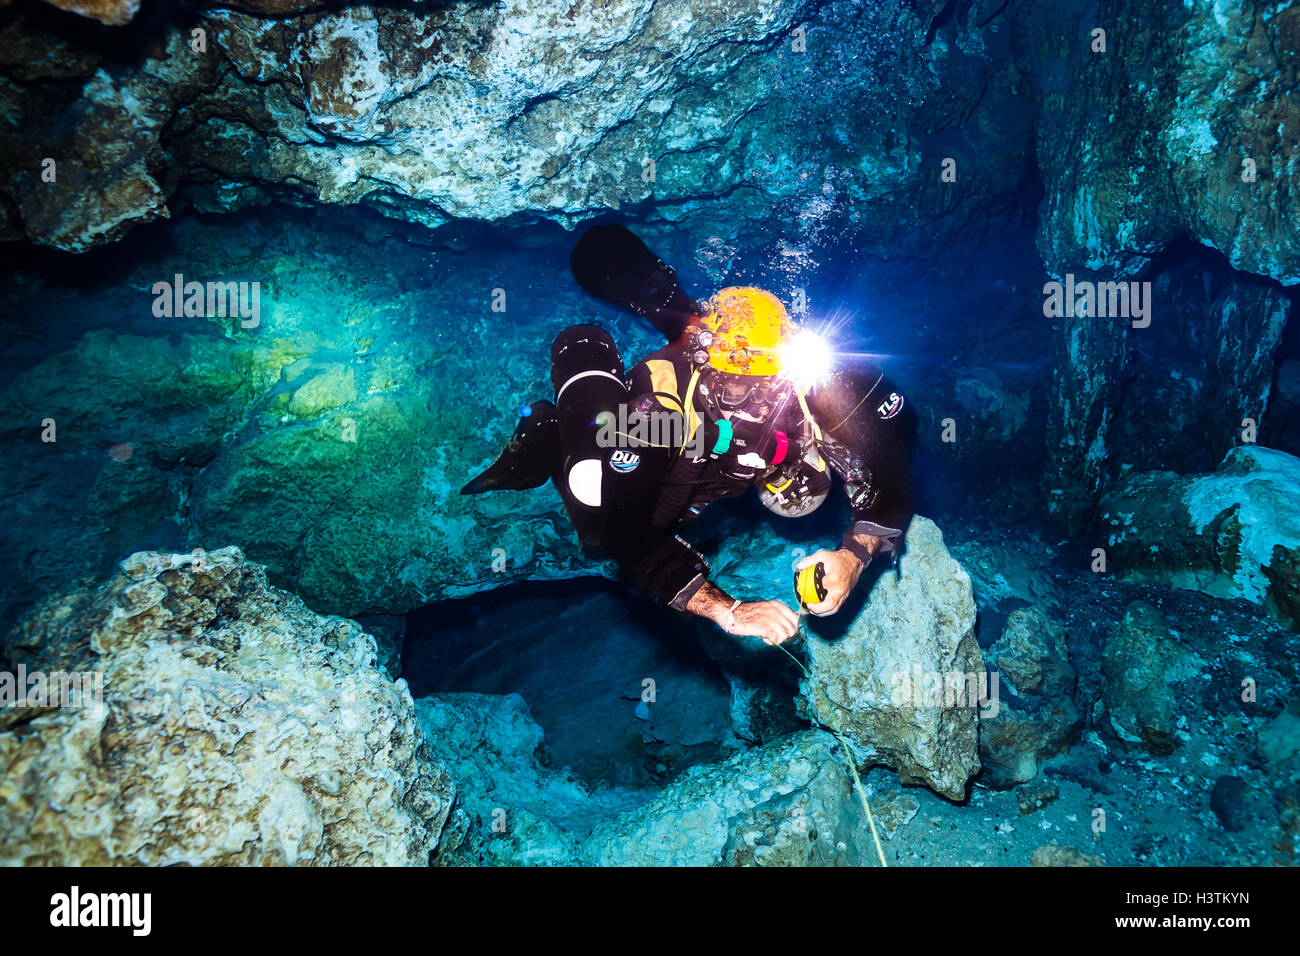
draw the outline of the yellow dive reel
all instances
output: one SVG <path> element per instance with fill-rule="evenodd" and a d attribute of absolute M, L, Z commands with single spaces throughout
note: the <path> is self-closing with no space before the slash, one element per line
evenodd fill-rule
<path fill-rule="evenodd" d="M 811 605 L 819 604 L 825 601 L 828 593 L 823 581 L 825 566 L 821 561 L 797 571 L 794 575 L 794 584 L 796 595 L 801 606 L 806 610 Z"/>

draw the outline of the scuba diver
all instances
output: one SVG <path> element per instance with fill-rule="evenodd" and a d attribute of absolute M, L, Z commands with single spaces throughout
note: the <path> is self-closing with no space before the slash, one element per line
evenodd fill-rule
<path fill-rule="evenodd" d="M 709 619 L 730 634 L 780 644 L 797 633 L 798 614 L 779 600 L 737 600 L 710 580 L 705 558 L 674 531 L 710 503 L 756 486 L 762 503 L 777 515 L 796 517 L 810 513 L 828 497 L 834 470 L 844 481 L 853 517 L 838 549 L 817 551 L 796 565 L 795 584 L 800 603 L 814 616 L 832 615 L 843 604 L 867 565 L 880 554 L 896 557 L 911 513 L 910 462 L 916 418 L 899 390 L 874 366 L 840 363 L 817 333 L 797 326 L 774 294 L 752 287 L 726 287 L 701 304 L 682 291 L 674 270 L 621 225 L 600 225 L 585 232 L 570 257 L 575 277 L 584 288 L 651 321 L 669 341 L 627 372 L 610 333 L 594 325 L 574 325 L 559 333 L 551 348 L 554 401 L 536 401 L 527 407 L 499 460 L 461 489 L 464 494 L 556 484 L 585 554 L 615 561 L 626 580 L 659 603 Z"/>

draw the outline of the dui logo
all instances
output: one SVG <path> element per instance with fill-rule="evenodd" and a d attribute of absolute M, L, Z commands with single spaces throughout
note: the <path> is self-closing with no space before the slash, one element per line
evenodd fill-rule
<path fill-rule="evenodd" d="M 609 460 L 611 466 L 617 473 L 628 473 L 634 470 L 639 464 L 640 459 L 638 454 L 628 451 L 619 449 L 613 452 Z"/>
<path fill-rule="evenodd" d="M 895 392 L 891 392 L 888 398 L 878 407 L 877 411 L 882 420 L 888 420 L 896 416 L 901 410 L 904 404 L 904 401 L 901 395 Z"/>

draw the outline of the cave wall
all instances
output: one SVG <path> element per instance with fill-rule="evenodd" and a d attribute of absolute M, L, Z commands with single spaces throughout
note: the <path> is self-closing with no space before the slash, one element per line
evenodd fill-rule
<path fill-rule="evenodd" d="M 7 13 L 0 37 L 24 52 L 8 58 L 3 94 L 21 122 L 4 133 L 0 190 L 8 199 L 2 234 L 76 252 L 119 237 L 133 225 L 167 216 L 176 204 L 223 212 L 270 201 L 369 205 L 389 216 L 434 227 L 456 219 L 546 218 L 572 226 L 596 213 L 650 206 L 649 219 L 679 224 L 705 219 L 711 232 L 731 238 L 762 232 L 776 216 L 791 241 L 850 230 L 881 255 L 933 253 L 934 239 L 961 241 L 978 232 L 983 218 L 1011 201 L 1029 144 L 1027 126 L 1009 133 L 993 104 L 1017 95 L 1003 56 L 1010 32 L 998 3 L 964 3 L 935 30 L 943 5 L 779 2 L 757 6 L 735 0 L 700 0 L 653 4 L 518 0 L 507 4 L 356 5 L 274 17 L 228 9 L 146 9 L 123 31 L 66 30 L 66 21 L 25 8 Z M 962 163 L 962 187 L 940 181 L 937 164 L 950 154 Z M 58 183 L 41 183 L 41 160 L 59 160 Z"/>
<path fill-rule="evenodd" d="M 1044 184 L 1037 244 L 1049 277 L 1101 281 L 1133 278 L 1172 242 L 1190 240 L 1220 251 L 1234 269 L 1290 286 L 1300 282 L 1300 197 L 1293 185 L 1300 156 L 1300 102 L 1293 94 L 1299 75 L 1300 10 L 1287 3 L 1252 0 L 1225 3 L 1157 4 L 1104 0 L 1098 3 L 1032 5 L 1019 23 L 1018 54 L 1036 103 L 1037 162 Z M 1061 320 L 1055 326 L 1056 375 L 1049 424 L 1048 508 L 1076 529 L 1094 504 L 1107 473 L 1130 338 L 1143 334 L 1119 320 L 1080 317 Z M 1233 311 L 1218 316 L 1226 341 L 1240 342 L 1234 323 L 1254 325 L 1265 342 L 1276 342 L 1277 294 L 1251 304 L 1249 319 Z M 1268 391 L 1254 374 L 1244 376 L 1225 404 L 1264 412 Z M 1105 52 L 1094 50 L 1096 28 L 1105 31 Z M 1212 442 L 1221 447 L 1226 436 L 1219 431 Z M 1247 360 L 1226 359 L 1229 367 Z"/>

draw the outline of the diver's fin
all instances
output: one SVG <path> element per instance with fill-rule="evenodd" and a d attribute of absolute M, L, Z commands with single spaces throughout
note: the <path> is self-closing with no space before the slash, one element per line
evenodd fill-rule
<path fill-rule="evenodd" d="M 561 461 L 558 425 L 555 406 L 550 401 L 540 400 L 531 404 L 520 420 L 504 451 L 493 465 L 465 485 L 460 494 L 476 494 L 493 490 L 522 490 L 538 487 L 559 470 Z"/>
<path fill-rule="evenodd" d="M 648 249 L 640 239 L 627 229 L 617 224 L 601 224 L 588 229 L 577 242 L 570 259 L 571 270 L 579 284 L 590 293 L 625 308 L 647 319 L 670 341 L 677 341 L 691 317 L 701 312 L 701 306 L 687 295 L 680 286 L 674 269 Z"/>

